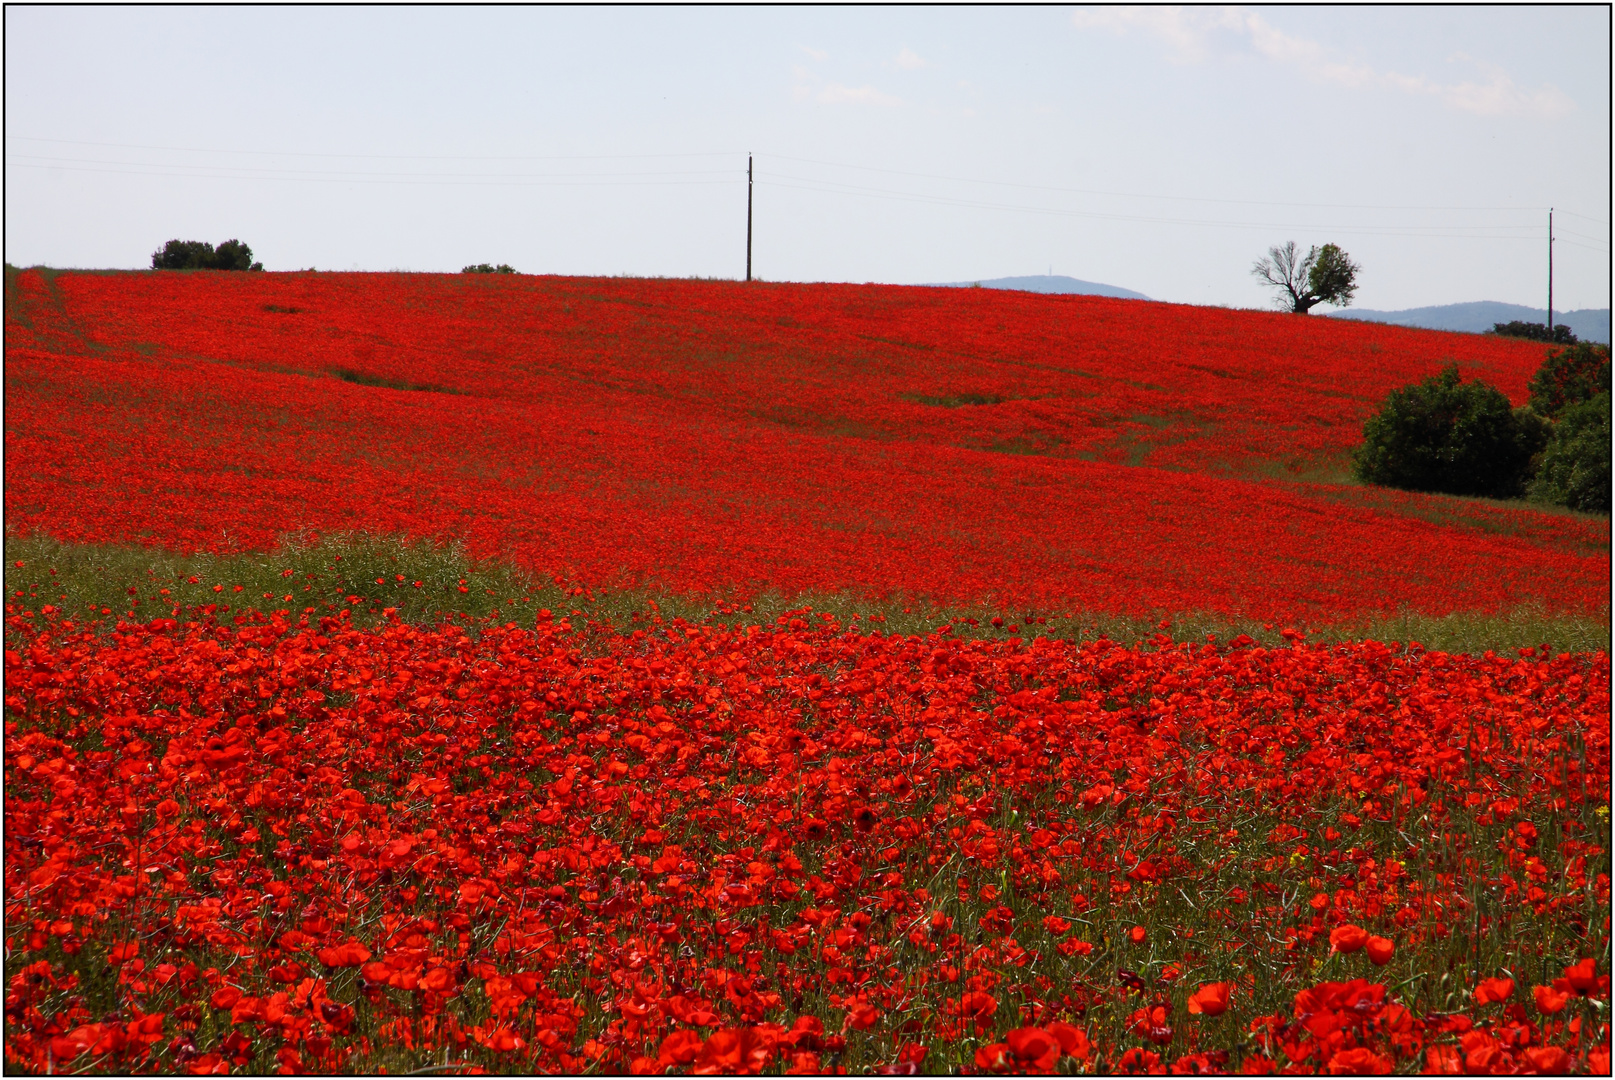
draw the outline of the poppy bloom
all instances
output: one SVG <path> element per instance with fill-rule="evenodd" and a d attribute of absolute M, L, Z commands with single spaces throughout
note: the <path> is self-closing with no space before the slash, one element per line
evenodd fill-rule
<path fill-rule="evenodd" d="M 1092 1052 L 1092 1045 L 1084 1032 L 1072 1025 L 1057 1021 L 1046 1024 L 1046 1029 L 1059 1043 L 1063 1054 L 1082 1060 L 1088 1059 Z"/>
<path fill-rule="evenodd" d="M 1556 1014 L 1563 1011 L 1570 997 L 1569 993 L 1559 991 L 1550 986 L 1536 985 L 1533 989 L 1533 994 L 1538 1010 L 1545 1014 Z"/>
<path fill-rule="evenodd" d="M 318 956 L 322 963 L 330 967 L 357 967 L 371 959 L 372 953 L 357 941 L 351 939 L 336 946 L 318 950 Z"/>
<path fill-rule="evenodd" d="M 1330 943 L 1333 951 L 1344 954 L 1353 953 L 1363 948 L 1368 943 L 1369 935 L 1362 927 L 1352 924 L 1347 924 L 1336 928 L 1330 933 Z"/>
<path fill-rule="evenodd" d="M 720 1029 L 707 1039 L 694 1063 L 693 1072 L 697 1074 L 756 1074 L 766 1064 L 773 1048 L 759 1036 L 756 1028 L 744 1027 L 739 1029 Z"/>
<path fill-rule="evenodd" d="M 436 967 L 427 972 L 425 976 L 420 980 L 420 985 L 431 991 L 442 993 L 452 989 L 455 985 L 455 978 L 452 971 L 444 967 Z"/>
<path fill-rule="evenodd" d="M 695 1060 L 701 1049 L 703 1039 L 695 1032 L 687 1029 L 674 1032 L 663 1040 L 660 1047 L 657 1060 L 664 1068 L 673 1065 L 686 1065 Z"/>
<path fill-rule="evenodd" d="M 1569 1052 L 1561 1047 L 1553 1046 L 1529 1047 L 1523 1051 L 1523 1055 L 1531 1068 L 1541 1075 L 1565 1074 L 1569 1072 L 1573 1060 Z"/>
<path fill-rule="evenodd" d="M 1594 963 L 1594 959 L 1588 958 L 1564 969 L 1564 976 L 1570 986 L 1577 994 L 1585 996 L 1593 989 L 1597 982 Z"/>
<path fill-rule="evenodd" d="M 1484 979 L 1479 983 L 1473 993 L 1474 998 L 1477 1005 L 1483 1005 L 1503 1002 L 1511 996 L 1515 987 L 1514 980 L 1507 978 L 1497 977 Z"/>
<path fill-rule="evenodd" d="M 1393 940 L 1380 936 L 1370 936 L 1366 943 L 1366 952 L 1371 962 L 1377 966 L 1383 966 L 1391 960 L 1395 951 L 1395 946 Z"/>
<path fill-rule="evenodd" d="M 1135 944 L 1141 944 L 1146 940 L 1147 934 L 1146 927 L 1136 925 L 1129 930 L 1129 938 Z"/>
<path fill-rule="evenodd" d="M 972 991 L 963 995 L 956 1005 L 959 1015 L 963 1018 L 984 1022 L 997 1012 L 998 1001 L 986 992 Z"/>
<path fill-rule="evenodd" d="M 527 1043 L 507 1025 L 499 1025 L 478 1040 L 484 1046 L 492 1050 L 505 1053 L 518 1051 L 526 1048 Z"/>
<path fill-rule="evenodd" d="M 1377 1054 L 1368 1047 L 1356 1047 L 1336 1052 L 1330 1059 L 1327 1066 L 1330 1075 L 1382 1075 L 1389 1074 L 1394 1066 L 1394 1062 L 1390 1058 Z"/>
<path fill-rule="evenodd" d="M 974 1056 L 974 1062 L 977 1068 L 989 1072 L 1005 1071 L 1013 1067 L 1015 1061 L 1013 1052 L 1006 1043 L 995 1043 L 984 1046 L 977 1050 Z"/>
<path fill-rule="evenodd" d="M 1050 1072 L 1062 1054 L 1060 1042 L 1048 1031 L 1035 1027 L 1014 1029 L 1006 1034 L 1005 1041 L 1014 1055 L 1019 1067 L 1029 1071 Z"/>
<path fill-rule="evenodd" d="M 1227 1010 L 1234 984 L 1226 982 L 1214 982 L 1202 986 L 1187 1000 L 1187 1011 L 1191 1014 L 1203 1014 L 1214 1017 L 1220 1015 Z"/>

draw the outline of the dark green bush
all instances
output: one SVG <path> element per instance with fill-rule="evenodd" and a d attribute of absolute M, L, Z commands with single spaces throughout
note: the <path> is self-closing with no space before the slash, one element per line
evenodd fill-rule
<path fill-rule="evenodd" d="M 1354 454 L 1354 473 L 1363 482 L 1404 489 L 1501 498 L 1520 497 L 1533 474 L 1533 459 L 1547 442 L 1548 424 L 1529 410 L 1512 408 L 1505 394 L 1482 382 L 1461 383 L 1455 363 L 1420 383 L 1391 392 L 1381 412 L 1364 423 L 1364 441 Z"/>
<path fill-rule="evenodd" d="M 1587 400 L 1599 393 L 1609 393 L 1611 389 L 1611 363 L 1609 347 L 1590 343 L 1577 343 L 1567 348 L 1551 352 L 1530 383 L 1530 406 L 1537 414 L 1556 420 L 1568 406 Z"/>
<path fill-rule="evenodd" d="M 1531 491 L 1532 497 L 1586 512 L 1609 513 L 1611 509 L 1611 392 L 1606 390 L 1565 408 L 1552 433 Z"/>
<path fill-rule="evenodd" d="M 1568 326 L 1561 324 L 1554 326 L 1551 333 L 1546 325 L 1522 321 L 1513 321 L 1494 324 L 1492 334 L 1560 344 L 1573 344 L 1577 342 L 1575 335 Z"/>
<path fill-rule="evenodd" d="M 501 263 L 496 266 L 488 263 L 482 263 L 464 267 L 461 273 L 488 273 L 513 274 L 517 272 L 510 265 Z"/>
<path fill-rule="evenodd" d="M 236 239 L 227 240 L 217 248 L 207 242 L 172 239 L 163 248 L 152 255 L 152 268 L 163 270 L 211 269 L 241 271 L 262 271 L 263 265 L 253 261 L 250 247 Z"/>

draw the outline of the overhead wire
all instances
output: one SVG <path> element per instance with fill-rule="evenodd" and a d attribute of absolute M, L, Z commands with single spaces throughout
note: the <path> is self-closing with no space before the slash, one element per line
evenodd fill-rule
<path fill-rule="evenodd" d="M 36 142 L 178 152 L 293 157 L 310 157 L 352 159 L 505 161 L 531 161 L 641 159 L 686 157 L 729 157 L 740 156 L 737 151 L 681 152 L 659 154 L 549 155 L 491 156 L 463 155 L 357 154 L 351 153 L 248 150 L 228 150 L 186 147 L 169 147 L 153 145 L 57 139 L 6 134 L 5 139 Z"/>
<path fill-rule="evenodd" d="M 610 172 L 514 173 L 439 173 L 360 170 L 301 169 L 278 169 L 259 166 L 194 165 L 175 163 L 95 159 L 22 154 L 13 157 L 42 163 L 47 167 L 70 168 L 77 165 L 113 165 L 140 168 L 173 168 L 189 170 L 213 170 L 228 173 L 250 172 L 275 176 L 285 174 L 328 176 L 342 180 L 358 177 L 445 179 L 484 178 L 503 179 L 523 179 L 535 177 L 557 177 L 573 179 L 630 176 L 675 176 L 729 174 L 734 170 L 655 170 L 630 173 Z"/>
<path fill-rule="evenodd" d="M 195 179 L 217 179 L 337 184 L 374 184 L 394 186 L 532 187 L 593 187 L 735 185 L 744 183 L 744 174 L 721 179 L 685 180 L 673 179 L 647 180 L 623 179 L 552 180 L 532 180 L 491 175 L 473 179 L 456 179 L 421 177 L 396 179 L 331 176 L 267 175 L 241 175 L 221 172 L 207 173 L 183 173 L 134 168 L 102 168 L 7 161 L 7 167 L 138 176 Z"/>
<path fill-rule="evenodd" d="M 1272 200 L 1232 199 L 1191 196 L 1163 195 L 1078 188 L 1007 181 L 986 180 L 866 166 L 770 153 L 768 157 L 832 167 L 955 182 L 1112 197 L 1170 201 L 1218 203 L 1236 205 L 1277 206 L 1323 209 L 1369 209 L 1465 212 L 1470 211 L 1546 211 L 1548 207 L 1448 207 L 1436 206 L 1292 202 Z"/>
<path fill-rule="evenodd" d="M 202 179 L 277 180 L 306 183 L 379 184 L 394 186 L 547 187 L 690 186 L 736 184 L 743 178 L 738 171 L 718 168 L 567 172 L 432 172 L 361 169 L 325 169 L 112 160 L 29 153 L 8 154 L 6 167 L 142 176 Z M 758 186 L 934 205 L 1149 224 L 1245 229 L 1322 228 L 1349 235 L 1489 239 L 1534 239 L 1540 232 L 1539 224 L 1333 224 L 1235 221 L 1024 205 L 967 197 L 900 190 L 794 174 L 766 172 L 757 178 Z M 971 178 L 855 164 L 783 154 L 759 154 L 761 158 L 920 179 L 1032 191 L 1154 201 L 1271 208 L 1436 212 L 1443 213 L 1539 211 L 1544 208 L 1327 203 L 1164 195 Z M 733 152 L 679 152 L 663 154 L 519 155 L 364 154 L 296 151 L 231 150 L 49 138 L 6 134 L 9 141 L 199 154 L 310 158 L 325 160 L 485 162 L 639 161 L 740 156 Z M 1555 237 L 1568 245 L 1607 251 L 1607 239 L 1568 231 Z M 1604 225 L 1603 220 L 1569 210 L 1555 211 Z M 1569 235 L 1604 247 L 1574 242 Z"/>
<path fill-rule="evenodd" d="M 757 180 L 758 187 L 774 187 L 823 193 L 972 208 L 1002 210 L 1045 215 L 1142 223 L 1250 229 L 1327 228 L 1345 234 L 1444 238 L 1502 239 L 1534 239 L 1539 226 L 1490 224 L 1471 226 L 1436 226 L 1322 225 L 1315 223 L 1247 222 L 1111 213 L 1018 205 L 896 191 L 786 175 L 782 179 L 800 181 L 796 183 L 782 182 L 773 174 Z M 1522 231 L 1515 235 L 1474 232 L 1481 229 L 1512 229 Z"/>

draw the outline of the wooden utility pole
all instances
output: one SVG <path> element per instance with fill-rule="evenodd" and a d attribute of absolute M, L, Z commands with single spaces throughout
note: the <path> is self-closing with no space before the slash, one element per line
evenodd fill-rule
<path fill-rule="evenodd" d="M 753 171 L 752 156 L 748 154 L 748 197 L 747 220 L 746 265 L 746 281 L 750 282 L 752 278 L 752 203 Z"/>
<path fill-rule="evenodd" d="M 1553 209 L 1550 208 L 1548 228 L 1548 301 L 1547 326 L 1548 340 L 1553 341 L 1553 246 Z"/>

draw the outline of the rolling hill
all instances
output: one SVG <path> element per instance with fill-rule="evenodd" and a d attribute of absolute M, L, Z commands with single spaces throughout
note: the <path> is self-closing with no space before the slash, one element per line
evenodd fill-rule
<path fill-rule="evenodd" d="M 1477 333 L 1490 331 L 1495 324 L 1516 321 L 1544 323 L 1547 310 L 1491 301 L 1481 301 L 1389 311 L 1350 309 L 1326 313 L 1331 317 L 1441 330 Z M 1579 340 L 1609 344 L 1611 340 L 1611 323 L 1610 308 L 1554 312 L 1554 324 L 1568 326 Z"/>
<path fill-rule="evenodd" d="M 181 549 L 268 548 L 291 529 L 460 537 L 471 551 L 589 586 L 644 586 L 682 594 L 817 593 L 1137 614 L 1198 611 L 1331 623 L 1400 611 L 1608 610 L 1608 523 L 1506 505 L 1364 488 L 1346 482 L 1349 453 L 1388 391 L 1456 362 L 1521 402 L 1544 349 L 1529 342 L 1279 314 L 1004 290 L 428 274 L 8 273 L 6 313 L 7 526 L 90 543 L 154 543 Z"/>
<path fill-rule="evenodd" d="M 935 283 L 932 287 L 978 287 L 986 288 L 1055 294 L 1102 296 L 1123 299 L 1146 300 L 1150 298 L 1138 292 L 1106 284 L 1091 282 L 1060 275 L 1035 275 L 946 283 Z"/>

